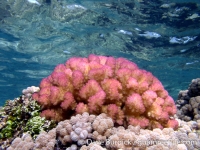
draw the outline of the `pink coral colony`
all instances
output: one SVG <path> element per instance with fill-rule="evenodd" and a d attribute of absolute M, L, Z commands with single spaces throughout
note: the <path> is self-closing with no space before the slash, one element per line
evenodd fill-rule
<path fill-rule="evenodd" d="M 43 110 L 41 116 L 58 121 L 70 118 L 73 115 L 86 112 L 97 115 L 103 113 L 105 113 L 112 118 L 114 122 L 120 125 L 139 125 L 143 128 L 150 128 L 148 129 L 171 127 L 175 129 L 179 126 L 176 120 L 172 118 L 176 111 L 176 107 L 172 98 L 168 94 L 168 93 L 164 88 L 160 81 L 149 72 L 139 69 L 136 64 L 123 58 L 118 58 L 102 56 L 91 54 L 87 58 L 75 57 L 70 59 L 64 64 L 59 64 L 54 70 L 51 75 L 43 79 L 40 84 L 40 91 L 33 94 L 33 98 L 41 105 Z"/>

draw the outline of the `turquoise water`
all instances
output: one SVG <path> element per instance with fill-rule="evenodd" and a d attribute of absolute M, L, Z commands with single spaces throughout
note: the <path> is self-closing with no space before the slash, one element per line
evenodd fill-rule
<path fill-rule="evenodd" d="M 200 64 L 199 60 L 200 52 L 200 5 L 198 0 L 187 0 L 183 1 L 179 0 L 174 1 L 166 0 L 151 0 L 147 1 L 137 0 L 108 0 L 97 0 L 93 1 L 89 0 L 82 1 L 78 0 L 37 0 L 39 4 L 31 3 L 27 0 L 9 0 L 0 2 L 0 94 L 0 105 L 4 104 L 5 100 L 14 98 L 19 96 L 24 88 L 34 85 L 38 86 L 41 79 L 49 75 L 57 64 L 63 63 L 71 57 L 76 56 L 86 57 L 91 53 L 102 55 L 107 55 L 117 57 L 124 57 L 134 62 L 141 68 L 152 72 L 161 81 L 172 97 L 176 100 L 179 91 L 187 88 L 192 79 L 200 77 Z"/>

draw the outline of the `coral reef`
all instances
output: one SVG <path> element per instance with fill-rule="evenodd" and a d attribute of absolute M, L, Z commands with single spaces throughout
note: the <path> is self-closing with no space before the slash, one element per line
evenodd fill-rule
<path fill-rule="evenodd" d="M 112 119 L 105 114 L 101 114 L 97 116 L 88 114 L 86 112 L 81 115 L 79 114 L 73 117 L 69 120 L 62 121 L 53 129 L 48 132 L 48 133 L 43 131 L 39 134 L 35 140 L 28 133 L 24 133 L 22 137 L 18 137 L 14 139 L 11 145 L 8 150 L 20 149 L 29 150 L 33 149 L 50 150 L 58 149 L 75 150 L 89 150 L 93 149 L 106 150 L 104 149 L 113 150 L 153 150 L 196 150 L 200 149 L 200 129 L 195 121 L 186 122 L 176 118 L 179 124 L 178 130 L 175 131 L 171 128 L 167 128 L 161 129 L 157 128 L 152 130 L 139 128 L 141 126 L 135 126 L 129 125 L 127 129 L 122 126 L 116 127 L 112 126 L 114 125 Z M 98 132 L 98 137 L 96 133 L 94 132 Z"/>
<path fill-rule="evenodd" d="M 13 100 L 10 100 L 6 101 L 5 106 L 1 108 L 0 113 L 0 149 L 4 149 L 9 146 L 9 144 L 14 138 L 23 134 L 23 132 L 27 132 L 34 136 L 34 137 L 40 133 L 40 131 L 47 131 L 51 129 L 56 125 L 54 121 L 52 121 L 46 120 L 43 116 L 43 118 L 39 116 L 41 108 L 35 100 L 33 100 L 30 94 L 39 90 L 38 89 L 37 87 L 30 87 L 22 91 L 25 95 L 20 96 L 20 97 Z M 36 89 L 38 90 L 33 90 Z"/>
<path fill-rule="evenodd" d="M 88 112 L 91 114 L 97 114 L 105 113 L 113 119 L 116 124 L 123 125 L 132 125 L 136 126 L 139 125 L 143 128 L 163 128 L 168 127 L 177 128 L 177 121 L 172 118 L 176 112 L 176 107 L 172 98 L 168 94 L 168 93 L 164 88 L 160 81 L 149 72 L 139 69 L 136 64 L 123 58 L 117 58 L 102 56 L 98 56 L 91 54 L 86 58 L 74 57 L 76 58 L 71 58 L 64 64 L 59 64 L 50 75 L 42 80 L 40 84 L 40 91 L 33 94 L 33 98 L 41 105 L 43 110 L 40 116 L 59 121 L 69 119 L 72 115 L 81 114 L 84 112 Z"/>
<path fill-rule="evenodd" d="M 94 144 L 93 141 L 97 140 L 101 141 L 105 143 L 107 138 L 109 137 L 111 128 L 115 125 L 114 124 L 111 118 L 110 118 L 105 114 L 100 114 L 99 116 L 91 115 L 90 115 L 86 112 L 81 115 L 79 114 L 75 116 L 72 116 L 70 120 L 61 121 L 56 127 L 48 132 L 42 131 L 40 133 L 36 138 L 35 140 L 33 139 L 29 133 L 24 133 L 21 138 L 19 137 L 15 138 L 12 143 L 8 150 L 21 149 L 29 150 L 30 149 L 38 149 L 45 150 L 45 148 L 49 150 L 53 150 L 54 148 L 58 148 L 70 150 L 76 150 L 79 148 L 83 149 L 97 148 L 106 149 L 100 147 L 102 146 Z M 88 139 L 90 141 L 90 145 L 88 141 Z M 83 146 L 87 144 L 89 146 Z M 57 144 L 57 143 L 61 143 L 62 144 Z M 82 146 L 84 147 L 82 148 L 80 147 Z"/>
<path fill-rule="evenodd" d="M 180 91 L 178 96 L 178 100 L 175 102 L 178 109 L 177 114 L 178 118 L 179 118 L 186 121 L 195 120 L 200 120 L 200 78 L 196 78 L 198 79 L 193 79 L 187 90 Z"/>

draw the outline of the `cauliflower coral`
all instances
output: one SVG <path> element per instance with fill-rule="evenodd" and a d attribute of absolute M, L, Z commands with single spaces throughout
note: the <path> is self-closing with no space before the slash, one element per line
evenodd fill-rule
<path fill-rule="evenodd" d="M 86 112 L 97 115 L 103 113 L 105 113 L 112 118 L 114 122 L 120 125 L 139 125 L 143 128 L 147 128 L 151 129 L 168 127 L 177 128 L 178 124 L 176 120 L 172 119 L 172 117 L 176 112 L 176 107 L 172 98 L 168 94 L 168 93 L 164 88 L 160 81 L 149 72 L 139 69 L 136 64 L 123 58 L 118 58 L 102 56 L 92 54 L 85 58 L 77 57 L 71 58 L 64 64 L 60 64 L 56 66 L 52 74 L 42 80 L 40 84 L 40 91 L 33 94 L 33 98 L 42 106 L 43 110 L 41 116 L 58 121 L 70 118 L 72 115 L 79 114 Z"/>

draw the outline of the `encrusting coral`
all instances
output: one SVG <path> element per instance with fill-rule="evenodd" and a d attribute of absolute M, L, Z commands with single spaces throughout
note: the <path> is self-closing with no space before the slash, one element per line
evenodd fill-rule
<path fill-rule="evenodd" d="M 179 118 L 186 121 L 195 120 L 195 121 L 199 120 L 198 122 L 200 122 L 200 82 L 200 78 L 196 78 L 198 79 L 193 79 L 188 88 L 188 90 L 184 90 L 179 92 L 178 98 L 179 99 L 175 102 L 178 109 L 177 115 L 178 117 Z"/>
<path fill-rule="evenodd" d="M 40 84 L 40 91 L 33 94 L 33 98 L 42 106 L 43 110 L 41 116 L 58 121 L 60 121 L 70 117 L 76 114 L 82 114 L 83 112 L 87 112 L 98 115 L 98 114 L 105 113 L 113 119 L 116 124 L 123 125 L 139 125 L 143 128 L 161 128 L 168 127 L 177 128 L 177 121 L 172 118 L 176 111 L 176 107 L 172 98 L 168 94 L 168 93 L 164 88 L 160 81 L 149 72 L 139 69 L 136 64 L 123 58 L 116 58 L 103 56 L 99 56 L 91 54 L 86 58 L 77 57 L 71 58 L 64 64 L 59 64 L 50 75 L 42 80 Z"/>

